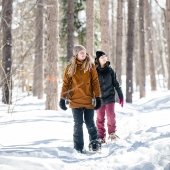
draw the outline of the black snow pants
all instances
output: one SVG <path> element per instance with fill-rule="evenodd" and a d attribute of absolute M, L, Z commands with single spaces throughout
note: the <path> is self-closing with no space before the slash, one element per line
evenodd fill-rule
<path fill-rule="evenodd" d="M 82 150 L 84 146 L 83 129 L 83 122 L 85 122 L 88 132 L 90 141 L 93 140 L 97 139 L 97 130 L 94 121 L 94 111 L 93 109 L 77 108 L 73 108 L 72 110 L 74 121 L 74 131 L 73 135 L 74 147 L 76 150 Z"/>

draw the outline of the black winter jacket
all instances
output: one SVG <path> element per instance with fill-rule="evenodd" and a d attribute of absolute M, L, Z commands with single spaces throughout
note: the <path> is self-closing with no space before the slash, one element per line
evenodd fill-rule
<path fill-rule="evenodd" d="M 123 94 L 120 86 L 118 80 L 117 80 L 115 71 L 110 67 L 110 62 L 107 62 L 106 66 L 103 68 L 102 69 L 99 65 L 96 69 L 97 69 L 100 85 L 101 91 L 101 97 L 102 105 L 104 105 L 111 102 L 115 102 L 115 89 L 119 97 L 119 99 L 123 99 Z"/>

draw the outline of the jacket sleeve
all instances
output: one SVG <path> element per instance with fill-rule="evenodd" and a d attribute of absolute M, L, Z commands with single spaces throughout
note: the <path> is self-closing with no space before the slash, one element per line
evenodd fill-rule
<path fill-rule="evenodd" d="M 68 95 L 70 86 L 71 79 L 68 75 L 67 73 L 68 71 L 68 67 L 70 66 L 67 66 L 64 72 L 63 82 L 61 92 L 61 98 L 66 99 Z"/>
<path fill-rule="evenodd" d="M 116 72 L 113 71 L 113 68 L 112 71 L 112 76 L 113 84 L 116 90 L 119 97 L 119 99 L 123 99 L 123 95 L 121 87 L 117 79 Z"/>
<path fill-rule="evenodd" d="M 100 86 L 99 82 L 98 75 L 95 65 L 93 63 L 91 73 L 91 83 L 93 91 L 94 97 L 100 97 L 101 95 Z"/>

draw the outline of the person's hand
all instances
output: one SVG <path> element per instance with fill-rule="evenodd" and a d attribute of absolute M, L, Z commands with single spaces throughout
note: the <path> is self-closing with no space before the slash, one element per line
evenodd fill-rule
<path fill-rule="evenodd" d="M 100 108 L 101 106 L 101 101 L 100 97 L 96 97 L 96 106 L 93 108 L 96 110 Z"/>
<path fill-rule="evenodd" d="M 66 104 L 64 99 L 61 98 L 59 104 L 60 108 L 63 110 L 67 110 Z"/>
<path fill-rule="evenodd" d="M 124 104 L 124 102 L 123 98 L 120 98 L 119 100 L 119 104 L 120 104 L 122 108 Z"/>

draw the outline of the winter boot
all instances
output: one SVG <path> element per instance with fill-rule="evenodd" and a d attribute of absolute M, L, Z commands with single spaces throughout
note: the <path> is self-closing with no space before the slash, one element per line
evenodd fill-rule
<path fill-rule="evenodd" d="M 90 150 L 94 151 L 97 151 L 101 149 L 101 143 L 96 139 L 97 140 L 92 140 L 89 145 L 89 150 L 92 151 Z"/>
<path fill-rule="evenodd" d="M 108 139 L 112 140 L 111 141 L 115 140 L 119 138 L 115 133 L 111 133 L 111 135 L 110 133 Z"/>
<path fill-rule="evenodd" d="M 104 138 L 100 138 L 98 139 L 99 143 L 103 144 L 106 143 L 106 139 Z"/>
<path fill-rule="evenodd" d="M 79 150 L 75 149 L 77 153 L 85 154 L 86 152 L 86 150 L 84 149 L 77 149 Z"/>

